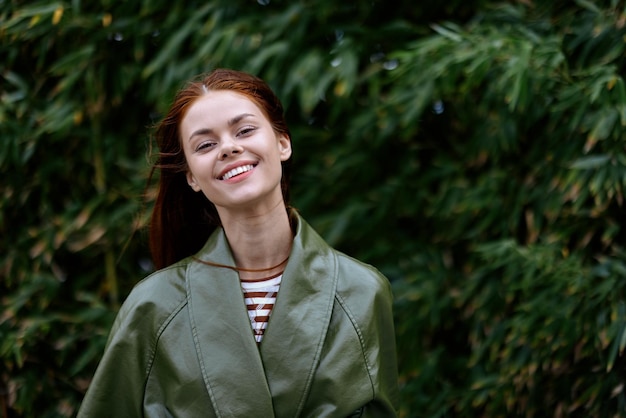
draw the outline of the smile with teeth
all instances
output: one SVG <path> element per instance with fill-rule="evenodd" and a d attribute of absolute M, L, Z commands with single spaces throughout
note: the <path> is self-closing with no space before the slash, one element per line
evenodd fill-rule
<path fill-rule="evenodd" d="M 249 164 L 248 165 L 244 165 L 230 170 L 223 175 L 220 179 L 223 180 L 227 180 L 233 177 L 249 171 L 253 169 L 254 167 L 253 165 Z"/>

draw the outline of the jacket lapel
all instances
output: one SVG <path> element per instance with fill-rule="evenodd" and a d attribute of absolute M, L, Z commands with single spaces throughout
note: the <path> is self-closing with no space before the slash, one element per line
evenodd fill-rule
<path fill-rule="evenodd" d="M 300 218 L 289 261 L 284 272 L 280 290 L 268 324 L 260 349 L 262 360 L 265 366 L 265 373 L 274 402 L 274 411 L 277 417 L 294 417 L 300 414 L 308 395 L 313 376 L 320 360 L 320 352 L 325 339 L 331 315 L 337 282 L 337 264 L 335 256 L 328 245 Z"/>
<path fill-rule="evenodd" d="M 253 416 L 274 417 L 271 394 L 265 375 L 261 358 L 254 339 L 242 294 L 237 273 L 225 268 L 213 267 L 194 260 L 188 267 L 186 283 L 194 341 L 200 364 L 202 375 L 217 417 L 240 416 Z M 233 266 L 234 262 L 225 235 L 219 228 L 211 237 L 203 249 L 198 255 L 201 260 Z"/>

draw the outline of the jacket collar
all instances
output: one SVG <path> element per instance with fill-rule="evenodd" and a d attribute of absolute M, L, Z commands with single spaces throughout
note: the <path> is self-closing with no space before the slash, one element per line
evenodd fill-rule
<path fill-rule="evenodd" d="M 276 302 L 260 348 L 255 342 L 243 298 L 237 273 L 229 269 L 211 266 L 198 261 L 190 263 L 187 272 L 187 296 L 189 303 L 194 341 L 203 377 L 217 416 L 241 416 L 290 417 L 299 415 L 307 398 L 314 373 L 320 361 L 320 354 L 330 320 L 337 280 L 337 264 L 333 251 L 302 219 L 298 217 L 298 227 Z M 224 231 L 220 228 L 213 233 L 205 246 L 196 256 L 199 260 L 228 265 L 235 265 Z"/>

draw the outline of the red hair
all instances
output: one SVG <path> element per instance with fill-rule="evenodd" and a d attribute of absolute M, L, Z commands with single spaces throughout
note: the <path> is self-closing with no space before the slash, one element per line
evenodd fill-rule
<path fill-rule="evenodd" d="M 152 168 L 149 183 L 155 171 L 160 174 L 157 195 L 150 222 L 149 246 L 155 267 L 160 269 L 195 253 L 200 250 L 210 235 L 221 223 L 215 207 L 203 194 L 192 190 L 187 182 L 186 175 L 188 168 L 182 147 L 179 128 L 181 122 L 190 106 L 200 97 L 212 90 L 227 90 L 236 92 L 245 96 L 253 102 L 264 112 L 275 132 L 291 138 L 284 116 L 282 104 L 267 84 L 262 80 L 254 76 L 243 72 L 225 69 L 217 69 L 207 75 L 189 83 L 178 92 L 169 110 L 157 127 L 155 135 L 159 150 L 158 159 Z M 289 166 L 288 161 L 283 163 L 283 173 L 281 184 L 284 200 L 288 205 L 288 176 Z"/>

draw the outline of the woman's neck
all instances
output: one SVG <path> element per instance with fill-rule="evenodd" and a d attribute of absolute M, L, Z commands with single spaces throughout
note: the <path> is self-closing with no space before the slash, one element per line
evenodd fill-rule
<path fill-rule="evenodd" d="M 242 269 L 239 273 L 241 279 L 248 280 L 262 279 L 279 273 L 283 271 L 290 252 L 293 239 L 293 235 L 287 211 L 283 201 L 267 212 L 261 213 L 221 214 L 221 221 L 235 260 L 236 267 Z M 263 270 L 251 272 L 242 270 Z"/>

